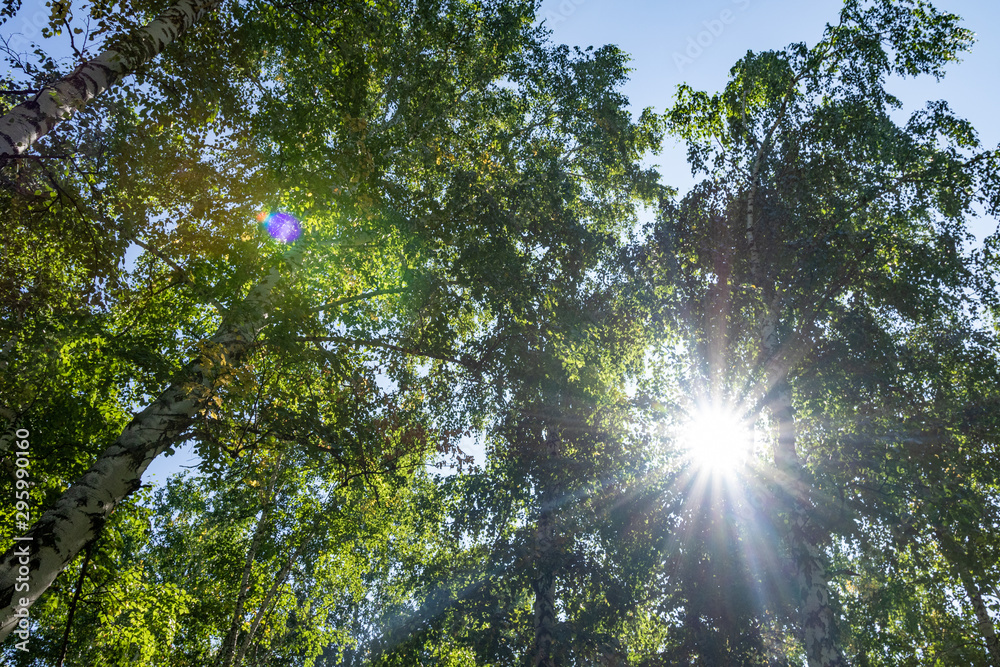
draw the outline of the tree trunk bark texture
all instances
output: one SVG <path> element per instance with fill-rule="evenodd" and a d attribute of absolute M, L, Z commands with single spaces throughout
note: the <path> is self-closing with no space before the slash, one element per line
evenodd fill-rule
<path fill-rule="evenodd" d="M 844 667 L 848 664 L 840 648 L 837 636 L 836 619 L 830 600 L 827 570 L 821 542 L 809 525 L 810 512 L 813 508 L 809 487 L 805 479 L 805 469 L 798 454 L 791 388 L 785 372 L 775 382 L 768 405 L 777 429 L 774 458 L 778 482 L 782 484 L 791 500 L 789 509 L 789 530 L 785 537 L 794 561 L 794 579 L 798 594 L 801 639 L 807 656 L 808 667 Z M 766 140 L 761 147 L 752 169 L 747 197 L 745 234 L 748 246 L 751 276 L 755 284 L 763 288 L 767 308 L 758 332 L 759 353 L 765 369 L 779 357 L 782 348 L 779 331 L 780 313 L 780 299 L 773 289 L 767 288 L 775 283 L 765 267 L 758 242 L 758 221 L 755 216 L 757 180 Z"/>
<path fill-rule="evenodd" d="M 65 491 L 52 508 L 45 512 L 26 534 L 0 557 L 0 640 L 5 639 L 19 622 L 14 609 L 30 607 L 73 559 L 96 535 L 114 508 L 139 487 L 142 474 L 153 460 L 175 443 L 206 405 L 213 392 L 213 384 L 223 370 L 222 359 L 230 367 L 236 366 L 256 344 L 271 292 L 279 277 L 279 269 L 273 269 L 267 277 L 252 290 L 242 305 L 243 316 L 237 321 L 224 321 L 206 347 L 206 352 L 189 364 L 179 380 L 166 389 L 157 399 L 134 417 L 114 443 L 102 453 L 88 471 Z"/>
<path fill-rule="evenodd" d="M 234 609 L 232 622 L 221 652 L 223 667 L 231 667 L 236 651 L 236 646 L 243 620 L 244 605 L 250 589 L 250 579 L 258 550 L 270 524 L 270 513 L 275 501 L 277 479 L 281 470 L 281 465 L 276 465 L 270 480 L 260 518 L 257 523 L 246 555 Z"/>
<path fill-rule="evenodd" d="M 977 578 L 975 564 L 979 561 L 974 546 L 966 549 L 959 540 L 940 526 L 935 529 L 935 534 L 946 558 L 957 572 L 976 614 L 977 626 L 986 650 L 990 663 L 995 666 L 1000 666 L 1000 640 L 997 636 L 995 624 L 985 603 Z"/>
<path fill-rule="evenodd" d="M 840 648 L 837 636 L 836 617 L 831 603 L 826 564 L 820 540 L 816 539 L 815 530 L 810 527 L 810 512 L 813 508 L 808 487 L 803 478 L 804 468 L 797 452 L 791 389 L 783 380 L 775 389 L 770 409 L 778 430 L 774 457 L 780 480 L 791 497 L 790 530 L 786 536 L 793 558 L 795 584 L 798 592 L 800 631 L 809 667 L 844 667 L 848 664 Z"/>
<path fill-rule="evenodd" d="M 533 608 L 534 614 L 534 642 L 531 650 L 530 663 L 532 667 L 557 667 L 553 654 L 556 619 L 555 593 L 556 589 L 556 571 L 558 567 L 556 514 L 561 498 L 561 487 L 557 481 L 559 472 L 557 466 L 560 450 L 557 436 L 549 431 L 544 438 L 545 456 L 545 468 L 542 472 L 540 484 L 540 509 L 535 538 L 535 575 L 532 586 L 535 597 Z"/>
<path fill-rule="evenodd" d="M 117 48 L 109 48 L 95 58 L 82 64 L 71 74 L 55 83 L 43 88 L 33 98 L 11 109 L 0 121 L 0 160 L 22 154 L 37 140 L 141 65 L 156 56 L 207 13 L 221 4 L 221 0 L 181 0 L 149 24 L 126 38 Z"/>
<path fill-rule="evenodd" d="M 534 615 L 534 630 L 535 634 L 531 660 L 532 667 L 555 667 L 552 652 L 556 620 L 555 601 L 555 575 L 552 565 L 552 552 L 555 547 L 554 542 L 555 536 L 551 513 L 544 510 L 538 521 L 536 536 L 536 556 L 538 560 L 535 578 L 532 585 L 535 598 L 533 607 Z"/>

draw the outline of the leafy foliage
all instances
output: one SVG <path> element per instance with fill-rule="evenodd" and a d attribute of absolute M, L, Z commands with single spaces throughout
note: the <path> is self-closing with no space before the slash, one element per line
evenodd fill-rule
<path fill-rule="evenodd" d="M 0 165 L 0 196 L 13 221 L 0 230 L 0 465 L 14 482 L 13 428 L 31 431 L 31 505 L 40 513 L 76 482 L 141 408 L 176 386 L 200 406 L 170 447 L 192 445 L 199 470 L 124 500 L 32 610 L 32 654 L 3 647 L 10 664 L 315 665 L 823 665 L 992 664 L 997 662 L 997 417 L 1000 404 L 996 235 L 974 250 L 965 224 L 978 210 L 1000 210 L 1000 158 L 941 100 L 905 117 L 891 89 L 896 77 L 940 76 L 973 42 L 957 17 L 917 1 L 849 0 L 818 42 L 744 56 L 715 95 L 683 85 L 667 114 L 631 113 L 620 90 L 628 75 L 627 56 L 616 48 L 556 47 L 533 21 L 537 3 L 517 0 L 423 0 L 268 3 L 228 1 L 154 60 L 37 143 L 34 154 Z M 56 3 L 35 60 L 7 48 L 11 87 L 28 90 L 58 79 L 102 47 L 116 44 L 165 7 L 145 1 Z M 702 405 L 725 406 L 756 428 L 758 447 L 750 463 L 731 475 L 712 474 L 686 457 L 678 427 Z M 686 141 L 691 169 L 705 179 L 680 199 L 643 161 L 667 132 Z M 287 245 L 265 232 L 277 211 L 301 224 L 301 237 Z M 228 327 L 254 334 L 238 359 L 210 340 Z M 20 533 L 7 482 L 0 491 L 4 537 Z M 72 37 L 67 58 L 43 46 Z M 637 224 L 644 205 L 657 212 L 645 230 Z M 487 452 L 478 466 L 465 452 L 473 443 Z"/>

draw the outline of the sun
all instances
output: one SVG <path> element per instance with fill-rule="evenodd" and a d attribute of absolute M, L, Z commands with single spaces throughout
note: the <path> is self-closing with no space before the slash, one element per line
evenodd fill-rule
<path fill-rule="evenodd" d="M 710 407 L 702 407 L 693 412 L 680 428 L 678 435 L 680 443 L 698 468 L 714 472 L 724 473 L 734 471 L 746 462 L 754 447 L 753 427 L 744 422 L 736 412 L 728 408 Z"/>

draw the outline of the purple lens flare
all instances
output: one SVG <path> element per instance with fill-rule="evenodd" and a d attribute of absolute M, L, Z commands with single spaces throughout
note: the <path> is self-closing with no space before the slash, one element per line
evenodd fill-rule
<path fill-rule="evenodd" d="M 299 221 L 293 215 L 283 212 L 278 212 L 268 215 L 262 224 L 272 238 L 282 243 L 292 243 L 298 239 L 301 235 L 301 226 Z"/>

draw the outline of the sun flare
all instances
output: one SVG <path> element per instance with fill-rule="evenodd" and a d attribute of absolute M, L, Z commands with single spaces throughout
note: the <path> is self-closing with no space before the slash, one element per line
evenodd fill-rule
<path fill-rule="evenodd" d="M 730 472 L 745 462 L 753 449 L 754 441 L 753 428 L 748 425 L 732 410 L 716 408 L 702 408 L 691 414 L 689 419 L 682 426 L 679 433 L 679 441 L 698 468 L 719 472 Z"/>

